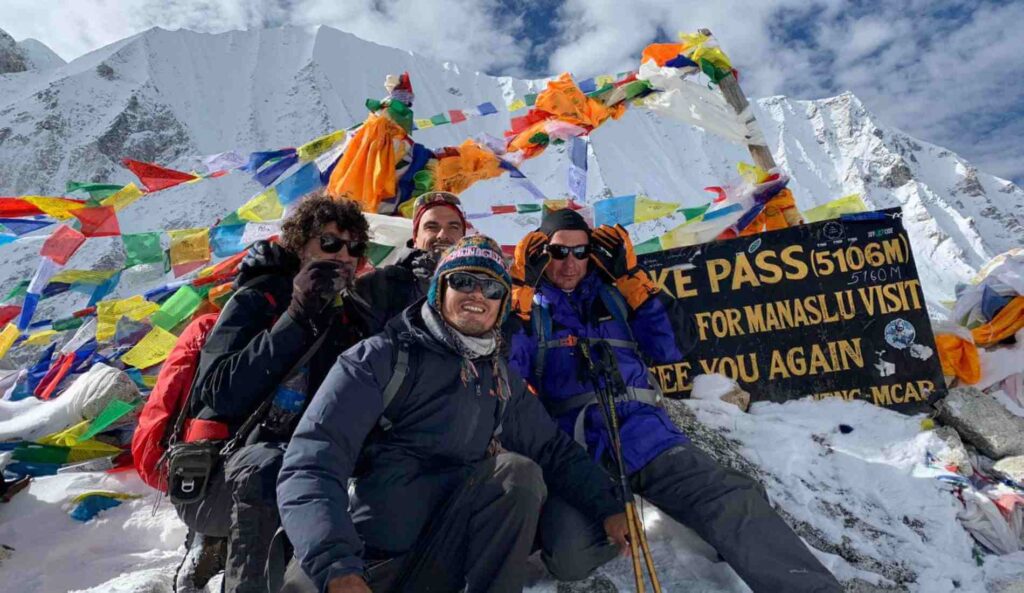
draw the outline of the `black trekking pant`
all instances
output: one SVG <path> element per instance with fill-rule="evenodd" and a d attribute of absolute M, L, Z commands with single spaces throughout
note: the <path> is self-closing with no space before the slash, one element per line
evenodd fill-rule
<path fill-rule="evenodd" d="M 242 447 L 215 470 L 203 500 L 192 504 L 177 506 L 179 516 L 194 531 L 209 536 L 227 538 L 227 553 L 224 581 L 224 593 L 265 593 L 267 589 L 265 572 L 271 540 L 280 523 L 276 500 L 276 483 L 283 459 L 285 443 L 257 443 Z"/>
<path fill-rule="evenodd" d="M 368 562 L 369 587 L 376 593 L 454 593 L 463 590 L 467 593 L 520 593 L 524 587 L 525 567 L 536 534 L 537 522 L 547 493 L 540 467 L 524 456 L 506 452 L 480 462 L 469 477 L 449 499 L 419 537 L 413 550 L 401 557 L 376 563 Z M 319 593 L 316 587 L 293 558 L 287 569 L 282 593 Z"/>
<path fill-rule="evenodd" d="M 634 491 L 674 520 L 694 530 L 722 556 L 755 593 L 837 593 L 844 590 L 838 581 L 813 555 L 770 505 L 761 486 L 748 476 L 723 466 L 691 443 L 668 449 L 631 477 L 631 486 Z M 565 581 L 581 580 L 617 554 L 617 548 L 609 542 L 602 525 L 585 516 L 565 500 L 552 496 L 545 505 L 539 525 L 539 535 L 544 563 L 555 578 Z"/>

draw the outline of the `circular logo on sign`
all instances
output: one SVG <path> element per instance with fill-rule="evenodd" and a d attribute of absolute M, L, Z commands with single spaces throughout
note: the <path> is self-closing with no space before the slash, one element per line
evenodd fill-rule
<path fill-rule="evenodd" d="M 887 324 L 884 331 L 885 340 L 891 346 L 897 349 L 902 350 L 912 345 L 916 337 L 916 331 L 912 324 L 903 319 L 895 319 Z"/>
<path fill-rule="evenodd" d="M 834 221 L 829 221 L 824 226 L 822 230 L 822 235 L 825 239 L 832 240 L 838 240 L 845 237 L 845 228 L 840 222 Z"/>
<path fill-rule="evenodd" d="M 757 237 L 748 247 L 748 253 L 752 254 L 759 249 L 762 243 L 762 239 Z"/>

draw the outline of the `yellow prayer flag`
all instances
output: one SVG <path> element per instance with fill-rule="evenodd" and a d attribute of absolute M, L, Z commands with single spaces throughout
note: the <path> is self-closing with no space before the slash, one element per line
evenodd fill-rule
<path fill-rule="evenodd" d="M 280 201 L 276 187 L 272 187 L 255 196 L 244 205 L 238 209 L 238 216 L 243 220 L 251 222 L 262 222 L 280 219 L 284 212 L 284 208 Z"/>
<path fill-rule="evenodd" d="M 634 210 L 634 222 L 642 222 L 657 219 L 672 214 L 678 209 L 679 205 L 675 203 L 657 201 L 649 198 L 646 196 L 640 195 L 636 198 Z"/>
<path fill-rule="evenodd" d="M 699 242 L 693 228 L 686 228 L 697 220 L 685 222 L 675 227 L 663 235 L 660 239 L 661 245 L 663 249 L 668 249 L 695 244 Z"/>
<path fill-rule="evenodd" d="M 614 76 L 607 74 L 603 75 L 600 75 L 595 78 L 597 88 L 600 88 L 607 84 L 611 84 L 614 83 Z"/>
<path fill-rule="evenodd" d="M 758 166 L 743 162 L 739 162 L 737 165 L 737 170 L 746 182 L 753 184 L 757 184 L 761 183 L 769 176 L 768 172 Z"/>
<path fill-rule="evenodd" d="M 171 266 L 191 263 L 208 261 L 210 257 L 209 229 L 205 227 L 179 230 L 169 230 L 168 233 L 171 239 L 169 249 Z"/>
<path fill-rule="evenodd" d="M 548 210 L 553 211 L 568 208 L 568 199 L 546 199 L 544 202 L 543 207 Z"/>
<path fill-rule="evenodd" d="M 151 389 L 155 386 L 158 379 L 158 375 L 142 375 L 142 381 L 143 385 Z"/>
<path fill-rule="evenodd" d="M 121 359 L 125 364 L 133 366 L 139 369 L 146 369 L 165 360 L 173 348 L 177 340 L 175 335 L 159 327 L 153 327 L 151 331 L 138 342 L 133 348 L 123 355 Z"/>
<path fill-rule="evenodd" d="M 415 206 L 416 199 L 411 199 L 404 202 L 400 205 L 398 209 L 400 214 L 404 217 L 410 219 L 414 218 Z"/>
<path fill-rule="evenodd" d="M 58 197 L 32 196 L 27 196 L 22 199 L 32 204 L 48 215 L 63 221 L 71 219 L 72 217 L 71 211 L 85 208 L 84 204 L 76 201 Z"/>
<path fill-rule="evenodd" d="M 297 149 L 297 154 L 300 160 L 304 162 L 312 160 L 324 153 L 346 137 L 346 130 L 339 130 L 323 136 L 322 136 L 303 145 Z"/>
<path fill-rule="evenodd" d="M 115 335 L 117 322 L 123 315 L 134 321 L 140 321 L 159 309 L 159 305 L 146 301 L 140 294 L 126 299 L 102 301 L 97 304 L 97 318 L 96 339 L 100 342 L 108 340 Z"/>
<path fill-rule="evenodd" d="M 415 119 L 414 122 L 418 129 L 425 129 L 429 128 L 434 127 L 433 122 L 429 119 Z"/>
<path fill-rule="evenodd" d="M 58 333 L 57 330 L 46 330 L 35 333 L 27 337 L 25 343 L 29 345 L 40 345 L 49 343 Z"/>
<path fill-rule="evenodd" d="M 118 270 L 89 270 L 67 269 L 59 272 L 50 279 L 51 283 L 84 284 L 98 285 L 111 278 Z"/>
<path fill-rule="evenodd" d="M 10 348 L 18 337 L 20 333 L 16 326 L 12 323 L 8 323 L 0 333 L 0 359 L 2 359 L 7 353 Z"/>
<path fill-rule="evenodd" d="M 104 199 L 100 203 L 104 206 L 112 206 L 117 213 L 143 196 L 143 192 L 137 187 L 135 183 L 130 183 L 116 193 Z"/>
<path fill-rule="evenodd" d="M 106 457 L 119 454 L 123 451 L 115 446 L 92 439 L 79 441 L 80 437 L 85 434 L 93 420 L 85 420 L 65 430 L 42 437 L 37 442 L 44 445 L 70 448 L 66 462 L 79 462 L 102 457 Z"/>
<path fill-rule="evenodd" d="M 521 99 L 517 99 L 508 106 L 508 110 L 511 112 L 517 111 L 523 109 L 527 106 L 525 100 Z"/>
<path fill-rule="evenodd" d="M 850 194 L 803 212 L 804 220 L 809 223 L 838 218 L 844 214 L 858 213 L 867 211 L 867 206 L 863 201 L 860 194 Z"/>

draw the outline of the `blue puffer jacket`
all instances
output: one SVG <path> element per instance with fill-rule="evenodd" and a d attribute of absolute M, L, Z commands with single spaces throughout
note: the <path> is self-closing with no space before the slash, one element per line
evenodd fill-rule
<path fill-rule="evenodd" d="M 650 298 L 628 317 L 629 328 L 619 321 L 601 297 L 603 278 L 592 270 L 572 293 L 566 293 L 543 279 L 537 289 L 533 315 L 539 315 L 538 308 L 544 307 L 550 312 L 551 330 L 549 339 L 571 343 L 573 338 L 600 338 L 623 341 L 636 340 L 640 352 L 652 364 L 666 364 L 680 361 L 693 345 L 692 325 L 686 316 L 671 311 L 677 302 L 661 295 Z M 577 349 L 573 347 L 547 347 L 542 377 L 537 377 L 538 340 L 531 323 L 525 323 L 512 336 L 509 364 L 537 389 L 544 404 L 551 411 L 557 410 L 559 403 L 595 390 L 590 381 L 582 375 L 582 366 Z M 629 472 L 635 472 L 668 448 L 689 441 L 661 408 L 637 401 L 620 401 L 617 405 L 624 458 Z M 631 348 L 614 346 L 618 369 L 628 387 L 651 390 L 650 376 L 644 360 Z M 599 407 L 590 406 L 583 428 L 588 449 L 597 460 L 612 449 Z M 581 407 L 577 407 L 557 415 L 559 426 L 572 436 Z"/>

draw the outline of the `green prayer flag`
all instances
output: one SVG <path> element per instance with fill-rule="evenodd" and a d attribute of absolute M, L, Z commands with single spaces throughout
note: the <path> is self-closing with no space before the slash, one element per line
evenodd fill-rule
<path fill-rule="evenodd" d="M 662 250 L 660 242 L 660 237 L 655 237 L 634 246 L 634 250 L 637 255 L 656 252 Z"/>
<path fill-rule="evenodd" d="M 438 114 L 430 118 L 430 121 L 436 126 L 451 123 L 446 115 L 442 113 L 443 114 Z"/>
<path fill-rule="evenodd" d="M 536 102 L 537 96 L 536 92 L 531 94 L 527 94 L 524 96 L 524 100 L 527 106 L 534 106 Z"/>
<path fill-rule="evenodd" d="M 47 445 L 29 442 L 23 442 L 14 449 L 12 456 L 14 460 L 29 463 L 38 463 L 63 464 L 67 462 L 70 451 L 70 447 Z"/>
<path fill-rule="evenodd" d="M 111 400 L 108 404 L 93 420 L 86 432 L 76 439 L 76 443 L 87 441 L 108 428 L 137 407 L 138 403 L 131 403 L 118 400 Z"/>
<path fill-rule="evenodd" d="M 85 317 L 68 317 L 70 318 L 59 319 L 52 322 L 52 329 L 59 331 L 65 331 L 78 328 L 83 325 L 85 321 Z"/>
<path fill-rule="evenodd" d="M 682 212 L 688 222 L 700 217 L 710 208 L 711 204 L 709 203 L 702 206 L 691 208 L 681 208 L 676 212 Z"/>
<path fill-rule="evenodd" d="M 243 225 L 247 223 L 247 221 L 240 218 L 237 211 L 233 211 L 227 216 L 219 222 L 216 226 L 230 226 L 242 224 Z"/>
<path fill-rule="evenodd" d="M 165 330 L 170 331 L 191 315 L 201 304 L 202 298 L 196 290 L 189 284 L 181 287 L 166 301 L 161 305 L 160 309 L 152 314 L 151 323 Z"/>
<path fill-rule="evenodd" d="M 148 233 L 127 234 L 122 236 L 126 257 L 125 268 L 143 264 L 160 262 L 163 256 L 163 252 L 160 241 L 161 237 L 161 232 L 146 232 Z"/>
<path fill-rule="evenodd" d="M 3 300 L 2 302 L 6 302 L 24 295 L 27 293 L 27 289 L 30 283 L 30 280 L 23 280 L 13 287 L 11 290 Z"/>
<path fill-rule="evenodd" d="M 541 212 L 543 208 L 542 204 L 516 204 L 517 213 L 526 213 Z"/>
<path fill-rule="evenodd" d="M 371 241 L 369 244 L 367 255 L 372 264 L 376 266 L 388 256 L 394 248 L 393 246 L 386 245 L 375 243 Z"/>
<path fill-rule="evenodd" d="M 365 100 L 365 105 L 368 111 L 375 112 L 381 109 L 383 105 L 381 101 L 377 99 L 369 98 Z"/>
<path fill-rule="evenodd" d="M 76 191 L 82 191 L 88 193 L 93 200 L 101 200 L 114 194 L 121 190 L 124 186 L 115 184 L 93 183 L 69 181 L 66 185 L 66 192 L 69 193 Z"/>

